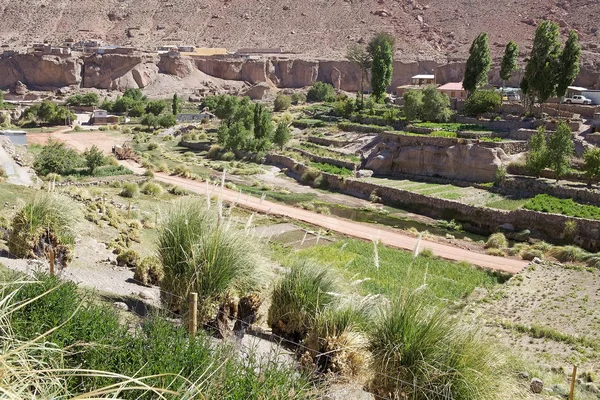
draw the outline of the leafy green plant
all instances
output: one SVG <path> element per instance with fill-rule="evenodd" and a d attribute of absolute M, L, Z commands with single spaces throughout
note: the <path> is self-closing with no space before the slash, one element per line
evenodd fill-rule
<path fill-rule="evenodd" d="M 560 214 L 568 216 L 597 220 L 600 220 L 600 208 L 595 206 L 579 204 L 571 199 L 561 199 L 544 194 L 540 194 L 526 202 L 523 207 L 530 210 L 549 213 Z"/>
<path fill-rule="evenodd" d="M 500 94 L 493 90 L 477 90 L 469 96 L 464 105 L 464 112 L 469 115 L 478 116 L 487 112 L 491 112 L 497 109 L 501 105 L 502 99 Z"/>
<path fill-rule="evenodd" d="M 304 339 L 308 333 L 315 314 L 334 302 L 335 294 L 340 292 L 340 285 L 336 275 L 329 270 L 312 262 L 306 261 L 291 264 L 289 271 L 275 285 L 273 289 L 267 322 L 275 334 L 297 341 Z"/>

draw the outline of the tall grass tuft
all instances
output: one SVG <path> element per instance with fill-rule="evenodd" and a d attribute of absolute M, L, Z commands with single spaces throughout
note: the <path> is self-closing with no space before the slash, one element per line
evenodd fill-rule
<path fill-rule="evenodd" d="M 50 193 L 43 193 L 38 195 L 24 205 L 13 218 L 11 231 L 8 244 L 10 253 L 18 258 L 28 258 L 47 257 L 49 248 L 53 250 L 56 263 L 64 267 L 72 260 L 73 250 L 75 225 L 79 217 L 78 207 L 68 198 Z"/>
<path fill-rule="evenodd" d="M 163 193 L 163 189 L 161 185 L 155 182 L 148 182 L 143 185 L 143 186 L 141 190 L 144 194 L 154 197 L 159 196 Z"/>
<path fill-rule="evenodd" d="M 137 183 L 125 183 L 123 186 L 121 193 L 120 191 L 120 196 L 128 198 L 134 198 L 138 196 L 139 196 L 139 187 Z"/>
<path fill-rule="evenodd" d="M 334 301 L 336 295 L 340 290 L 340 284 L 337 277 L 329 270 L 312 262 L 304 260 L 294 263 L 286 274 L 275 286 L 273 290 L 267 321 L 274 333 L 298 342 L 305 338 L 311 325 L 312 320 L 316 313 L 323 310 Z"/>
<path fill-rule="evenodd" d="M 220 221 L 216 210 L 208 210 L 201 201 L 180 201 L 167 213 L 158 232 L 157 253 L 164 270 L 164 275 L 161 284 L 163 302 L 171 309 L 177 311 L 185 311 L 189 292 L 197 292 L 202 308 L 199 312 L 200 321 L 206 321 L 215 316 L 216 308 L 228 295 L 243 294 L 256 289 L 264 282 L 262 274 L 262 262 L 258 246 L 245 231 L 232 228 Z"/>
<path fill-rule="evenodd" d="M 585 260 L 589 255 L 586 251 L 576 246 L 553 246 L 547 253 L 548 255 L 553 257 L 562 262 L 581 262 Z"/>
<path fill-rule="evenodd" d="M 503 249 L 508 247 L 508 241 L 503 233 L 498 232 L 491 235 L 490 236 L 487 241 L 485 245 L 486 250 L 487 249 Z"/>
<path fill-rule="evenodd" d="M 366 323 L 366 316 L 364 310 L 352 304 L 343 304 L 317 311 L 309 329 L 304 345 L 310 349 L 302 356 L 301 361 L 306 365 L 310 366 L 311 370 L 316 370 L 323 373 L 334 373 L 349 377 L 365 377 L 369 362 L 369 353 L 367 349 L 368 341 L 362 330 Z"/>
<path fill-rule="evenodd" d="M 502 352 L 486 341 L 481 333 L 449 317 L 442 309 L 432 310 L 426 307 L 424 301 L 413 294 L 396 299 L 387 307 L 382 308 L 380 318 L 372 324 L 369 333 L 369 348 L 372 353 L 372 368 L 373 378 L 370 384 L 371 390 L 380 395 L 399 399 L 432 400 L 460 399 L 465 400 L 497 400 L 511 398 L 516 387 L 513 383 L 507 361 L 503 357 Z"/>

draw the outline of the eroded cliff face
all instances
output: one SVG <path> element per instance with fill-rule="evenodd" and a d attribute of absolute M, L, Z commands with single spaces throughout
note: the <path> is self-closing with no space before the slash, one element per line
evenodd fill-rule
<path fill-rule="evenodd" d="M 309 86 L 318 81 L 329 83 L 338 89 L 353 92 L 361 89 L 361 71 L 349 61 L 289 59 L 279 58 L 255 60 L 204 58 L 175 58 L 148 53 L 139 53 L 132 55 L 96 55 L 83 58 L 64 56 L 38 56 L 30 54 L 17 55 L 0 59 L 0 89 L 9 89 L 20 80 L 30 89 L 41 90 L 52 90 L 66 86 L 77 86 L 121 91 L 130 88 L 145 88 L 166 77 L 172 77 L 189 83 L 191 90 L 201 84 L 195 84 L 194 77 L 202 76 L 215 78 L 220 81 L 235 81 L 251 85 L 266 83 L 281 88 L 300 88 Z M 435 74 L 437 83 L 461 82 L 464 72 L 464 63 L 439 64 L 435 61 L 405 62 L 395 61 L 391 89 L 409 83 L 412 76 L 425 73 Z M 574 84 L 590 88 L 600 88 L 600 72 L 583 69 Z M 490 83 L 500 85 L 499 68 L 493 67 L 489 75 Z M 523 73 L 518 71 L 506 85 L 518 86 Z M 369 90 L 370 86 L 367 79 L 364 89 Z M 164 87 L 165 94 L 169 94 L 168 87 Z"/>
<path fill-rule="evenodd" d="M 510 160 L 502 149 L 481 147 L 477 144 L 459 144 L 440 138 L 431 138 L 424 143 L 425 139 L 399 135 L 385 135 L 382 140 L 372 152 L 368 158 L 365 167 L 372 170 L 377 174 L 392 175 L 399 174 L 410 174 L 428 176 L 437 176 L 446 178 L 476 182 L 489 182 L 494 181 L 498 169 Z"/>
<path fill-rule="evenodd" d="M 114 90 L 124 90 L 130 88 L 143 88 L 147 86 L 155 80 L 159 70 L 158 63 L 158 57 L 149 54 L 139 55 L 127 55 L 112 54 L 108 55 L 96 55 L 85 58 L 83 70 L 83 87 Z"/>
<path fill-rule="evenodd" d="M 20 54 L 12 57 L 0 59 L 0 88 L 5 89 L 12 88 L 17 82 L 21 81 L 31 89 L 36 90 L 51 90 L 65 86 L 78 85 L 81 83 L 81 68 L 83 61 L 77 58 L 47 55 L 49 56 L 38 56 L 31 54 Z"/>

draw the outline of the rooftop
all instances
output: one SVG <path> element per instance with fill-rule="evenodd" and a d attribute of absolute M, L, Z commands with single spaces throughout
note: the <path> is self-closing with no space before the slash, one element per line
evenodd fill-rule
<path fill-rule="evenodd" d="M 450 82 L 443 85 L 438 88 L 440 90 L 445 90 L 460 91 L 465 90 L 463 87 L 462 82 Z"/>
<path fill-rule="evenodd" d="M 421 74 L 411 77 L 413 78 L 411 79 L 431 79 L 431 80 L 435 79 L 435 75 Z"/>

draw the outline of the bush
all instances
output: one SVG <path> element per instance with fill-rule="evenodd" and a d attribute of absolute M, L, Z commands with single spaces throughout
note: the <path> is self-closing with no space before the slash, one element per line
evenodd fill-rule
<path fill-rule="evenodd" d="M 210 159 L 214 159 L 218 158 L 219 153 L 224 149 L 219 145 L 215 145 L 217 144 L 213 145 L 212 145 L 208 151 L 206 156 Z"/>
<path fill-rule="evenodd" d="M 477 90 L 468 97 L 464 105 L 464 112 L 469 115 L 478 116 L 487 112 L 492 112 L 501 106 L 501 98 L 500 94 L 492 90 Z"/>
<path fill-rule="evenodd" d="M 540 250 L 529 248 L 524 250 L 520 253 L 521 258 L 524 260 L 531 261 L 535 258 L 539 258 L 541 261 L 544 257 L 544 253 Z"/>
<path fill-rule="evenodd" d="M 0 167 L 0 182 L 1 182 L 5 181 L 8 177 L 8 176 L 5 171 L 3 167 Z"/>
<path fill-rule="evenodd" d="M 302 183 L 310 185 L 314 184 L 315 180 L 319 177 L 321 176 L 321 171 L 315 168 L 310 167 L 305 170 L 300 179 Z"/>
<path fill-rule="evenodd" d="M 315 315 L 335 300 L 334 293 L 339 292 L 340 286 L 336 277 L 330 270 L 312 263 L 305 261 L 294 264 L 281 280 L 275 284 L 272 294 L 267 323 L 272 329 L 273 333 L 298 342 L 304 339 L 308 333 Z"/>
<path fill-rule="evenodd" d="M 75 226 L 79 216 L 78 209 L 69 199 L 48 193 L 38 195 L 24 205 L 22 209 L 17 212 L 12 221 L 12 229 L 8 242 L 9 252 L 19 258 L 47 258 L 47 247 L 54 250 L 56 264 L 64 267 L 72 260 Z"/>
<path fill-rule="evenodd" d="M 422 118 L 423 98 L 423 94 L 422 90 L 410 90 L 405 92 L 403 96 L 404 100 L 404 107 L 403 109 L 405 118 L 409 121 L 421 120 Z"/>
<path fill-rule="evenodd" d="M 164 276 L 164 272 L 161 265 L 159 261 L 156 257 L 150 256 L 143 259 L 137 264 L 134 276 L 134 280 L 135 279 L 141 282 L 145 285 L 159 285 L 162 280 Z"/>
<path fill-rule="evenodd" d="M 344 305 L 335 307 L 330 307 L 316 313 L 307 335 L 304 345 L 310 349 L 301 358 L 304 364 L 309 364 L 310 370 L 325 373 L 329 372 L 347 376 L 361 377 L 369 366 L 369 355 L 367 348 L 368 343 L 362 331 L 365 317 L 364 312 L 351 305 Z"/>
<path fill-rule="evenodd" d="M 163 193 L 163 189 L 161 185 L 155 182 L 148 182 L 143 185 L 141 192 L 144 194 L 155 197 L 159 196 Z"/>
<path fill-rule="evenodd" d="M 504 234 L 499 232 L 491 235 L 488 239 L 485 245 L 486 250 L 487 249 L 503 249 L 508 247 L 508 242 Z"/>
<path fill-rule="evenodd" d="M 308 91 L 307 96 L 307 102 L 332 102 L 336 100 L 335 91 L 332 85 L 326 83 L 320 82 L 315 82 Z"/>
<path fill-rule="evenodd" d="M 387 307 L 381 311 L 379 319 L 370 325 L 369 338 L 369 348 L 372 354 L 371 369 L 374 376 L 369 386 L 374 393 L 386 397 L 391 393 L 403 393 L 403 398 L 440 400 L 445 399 L 484 400 L 497 400 L 515 397 L 515 386 L 509 366 L 500 350 L 485 339 L 485 335 L 464 325 L 460 320 L 451 319 L 445 310 L 428 310 L 424 301 L 412 295 L 401 299 L 396 299 Z"/>
<path fill-rule="evenodd" d="M 562 262 L 583 262 L 590 254 L 578 247 L 574 246 L 561 246 L 559 247 L 553 247 L 548 251 L 548 255 L 553 257 Z"/>
<path fill-rule="evenodd" d="M 448 96 L 438 91 L 436 87 L 432 86 L 427 86 L 423 91 L 423 107 L 421 113 L 424 121 L 435 122 L 447 122 L 452 115 L 452 111 L 450 108 L 450 100 Z"/>
<path fill-rule="evenodd" d="M 177 203 L 166 215 L 158 230 L 157 253 L 164 270 L 164 278 L 161 283 L 161 299 L 168 308 L 174 311 L 185 311 L 187 307 L 187 300 L 190 292 L 197 292 L 199 297 L 199 320 L 205 322 L 216 316 L 217 307 L 226 301 L 227 296 L 242 295 L 259 287 L 262 278 L 260 272 L 260 252 L 255 242 L 243 231 L 239 231 L 220 222 L 216 211 L 207 210 L 201 201 L 183 201 Z"/>
<path fill-rule="evenodd" d="M 149 142 L 151 143 L 148 143 L 147 149 L 150 151 L 156 150 L 158 147 L 158 143 L 154 142 Z"/>
<path fill-rule="evenodd" d="M 121 193 L 120 191 L 120 196 L 128 198 L 133 198 L 138 196 L 139 194 L 139 186 L 135 183 L 125 183 L 123 186 Z"/>
<path fill-rule="evenodd" d="M 233 152 L 229 151 L 224 153 L 223 153 L 220 158 L 221 160 L 226 161 L 232 161 L 235 159 L 235 155 Z"/>
<path fill-rule="evenodd" d="M 282 94 L 278 94 L 275 100 L 274 101 L 274 111 L 283 111 L 288 109 L 291 105 L 291 100 L 289 96 Z"/>
<path fill-rule="evenodd" d="M 125 266 L 131 268 L 135 268 L 138 263 L 140 258 L 139 253 L 132 249 L 126 249 L 119 254 L 116 259 L 119 266 Z"/>
<path fill-rule="evenodd" d="M 292 104 L 296 105 L 301 103 L 305 103 L 307 99 L 307 97 L 304 93 L 300 92 L 296 92 L 292 94 L 291 99 Z"/>
<path fill-rule="evenodd" d="M 64 142 L 49 140 L 47 145 L 43 146 L 42 150 L 35 158 L 33 167 L 39 175 L 46 175 L 49 173 L 56 173 L 62 175 L 67 175 L 82 164 L 82 159 L 76 151 L 68 148 Z"/>

